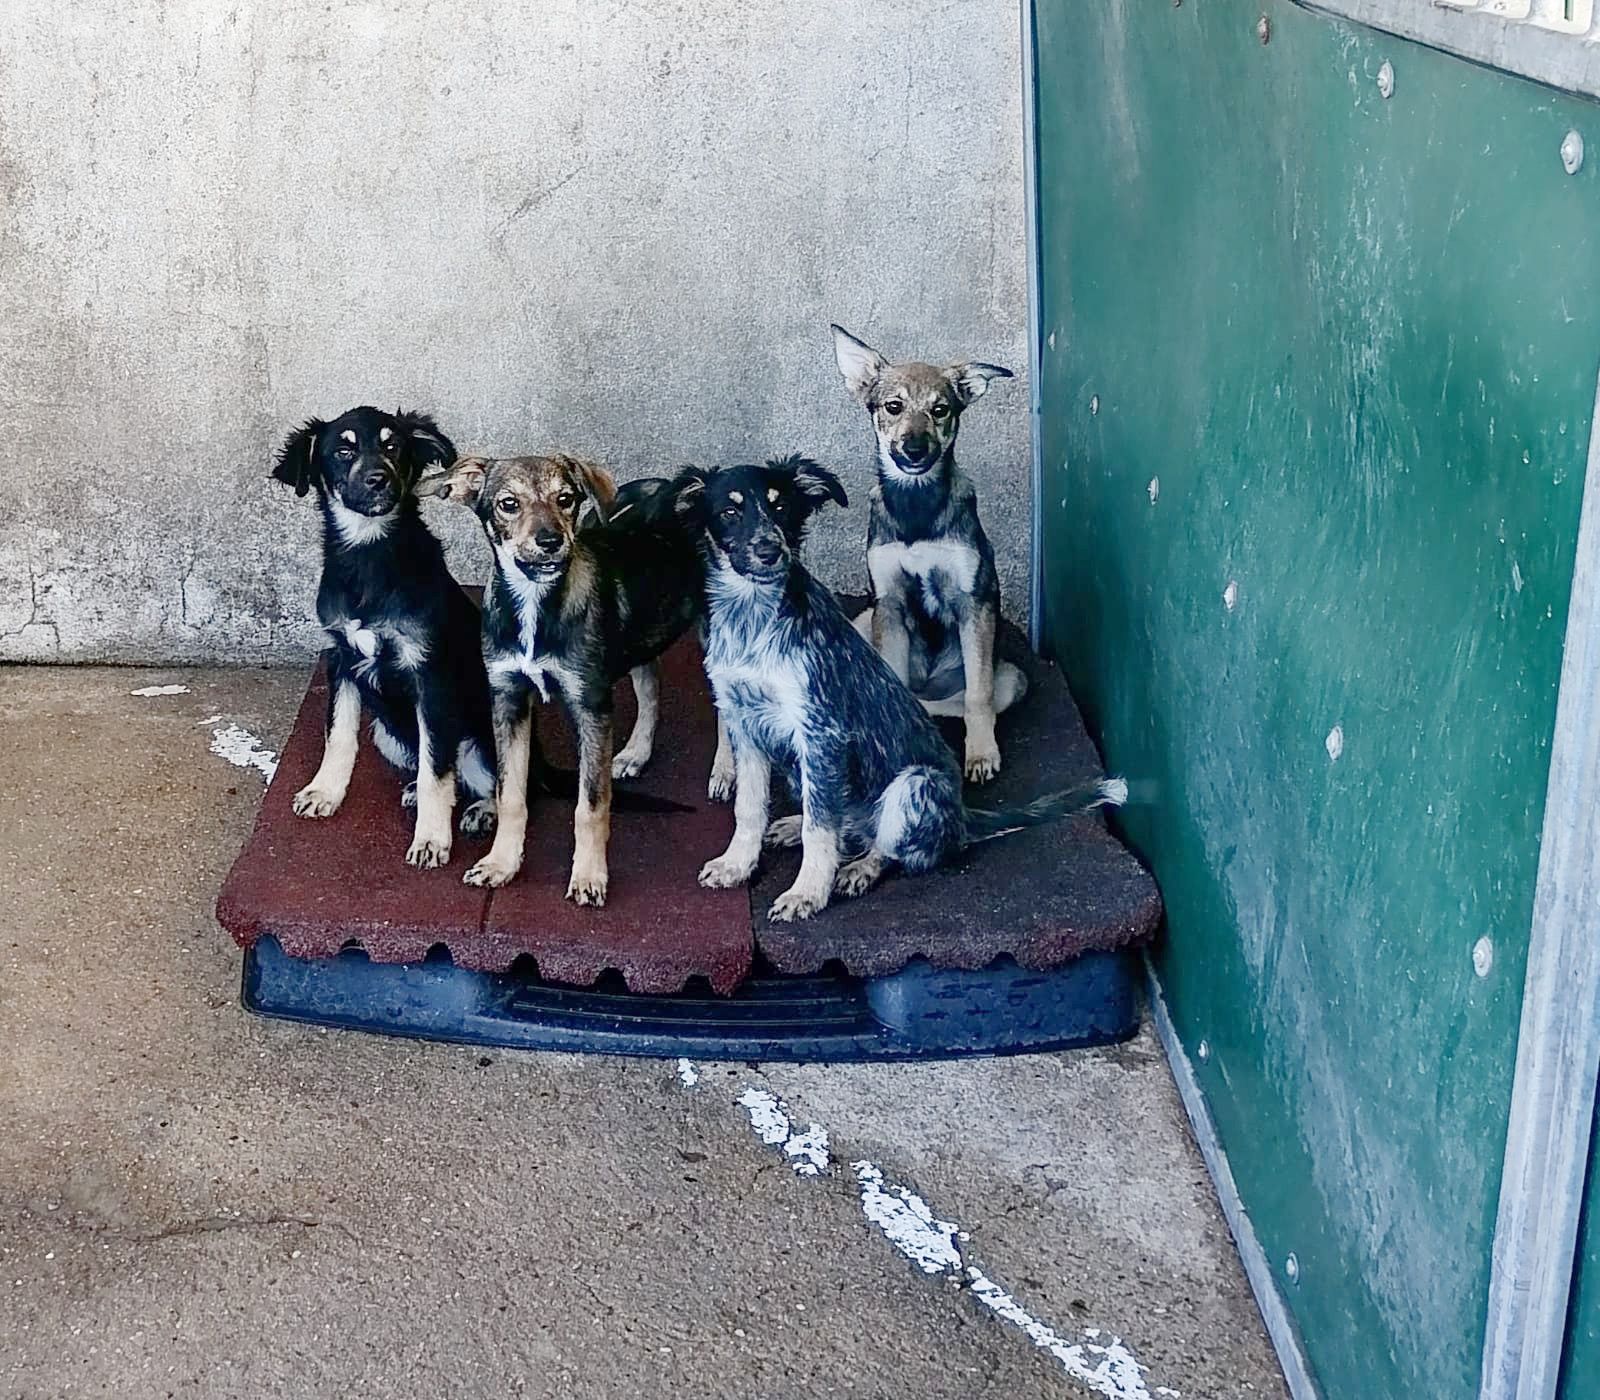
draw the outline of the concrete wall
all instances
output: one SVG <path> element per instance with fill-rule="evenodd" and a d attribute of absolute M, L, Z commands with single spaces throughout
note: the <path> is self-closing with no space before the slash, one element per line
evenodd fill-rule
<path fill-rule="evenodd" d="M 315 511 L 266 479 L 271 450 L 295 421 L 362 402 L 430 408 L 462 448 L 504 452 L 559 445 L 598 454 L 623 476 L 804 448 L 839 466 L 859 502 L 871 473 L 868 426 L 836 378 L 826 323 L 833 318 L 887 349 L 936 357 L 973 355 L 1027 368 L 1017 0 L 880 0 L 872 6 L 799 0 L 490 0 L 486 3 L 153 4 L 11 0 L 0 11 L 0 587 L 0 659 L 293 659 L 314 647 Z M 979 479 L 1012 613 L 1026 607 L 1028 387 L 1023 376 L 972 410 L 962 456 Z M 811 554 L 834 583 L 860 581 L 863 507 L 821 524 Z M 464 577 L 481 577 L 483 549 L 460 508 L 428 506 Z"/>

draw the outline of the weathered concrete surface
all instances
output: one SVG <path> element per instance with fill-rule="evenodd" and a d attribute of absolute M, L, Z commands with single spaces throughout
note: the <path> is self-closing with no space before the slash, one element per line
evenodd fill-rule
<path fill-rule="evenodd" d="M 272 745 L 285 731 L 302 678 L 288 672 L 0 669 L 0 1383 L 4 1400 L 171 1397 L 660 1396 L 1085 1397 L 1056 1361 L 944 1280 L 923 1278 L 863 1217 L 847 1164 L 868 1157 L 971 1233 L 964 1251 L 1036 1317 L 1073 1342 L 1094 1326 L 1118 1335 L 1147 1368 L 1142 1384 L 1192 1397 L 1282 1396 L 1276 1371 L 1158 1052 L 1145 1037 L 1116 1050 L 937 1066 L 844 1068 L 709 1065 L 687 1089 L 670 1063 L 506 1054 L 318 1031 L 248 1018 L 236 1005 L 237 954 L 210 918 L 213 894 L 255 811 L 261 778 L 207 752 L 212 728 L 233 721 Z M 734 1097 L 748 1085 L 781 1093 L 795 1114 L 831 1130 L 834 1168 L 805 1181 L 754 1136 Z M 189 685 L 189 694 L 140 699 L 130 689 L 162 681 Z"/>
<path fill-rule="evenodd" d="M 0 8 L 0 466 L 0 659 L 286 659 L 313 646 L 314 513 L 265 479 L 271 450 L 297 420 L 364 402 L 430 407 L 463 448 L 508 450 L 560 445 L 597 454 L 623 475 L 805 449 L 845 468 L 855 507 L 822 523 L 813 552 L 834 584 L 859 583 L 871 446 L 865 415 L 844 395 L 826 326 L 836 319 L 893 354 L 985 358 L 1026 370 L 1018 6 L 1014 0 L 957 0 L 932 13 L 918 0 L 851 6 L 729 0 L 499 0 L 468 6 L 338 0 L 328 6 L 10 2 Z M 1026 602 L 1028 385 L 1004 384 L 966 418 L 963 459 L 979 479 L 1012 611 Z M 437 508 L 464 577 L 481 576 L 483 550 L 459 507 Z"/>

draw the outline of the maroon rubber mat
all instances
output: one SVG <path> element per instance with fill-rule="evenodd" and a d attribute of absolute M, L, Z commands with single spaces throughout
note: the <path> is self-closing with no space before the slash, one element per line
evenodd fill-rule
<path fill-rule="evenodd" d="M 856 976 L 881 976 L 898 970 L 915 957 L 924 956 L 936 967 L 978 969 L 1006 954 L 1033 971 L 1056 967 L 1087 951 L 1115 949 L 1148 940 L 1159 923 L 1162 907 L 1154 879 L 1108 830 L 1099 811 L 1024 831 L 976 846 L 936 872 L 915 877 L 891 874 L 862 898 L 837 901 L 803 924 L 770 924 L 765 912 L 799 871 L 799 851 L 769 852 L 752 893 L 756 941 L 763 955 L 779 972 L 810 973 L 835 959 Z M 1026 670 L 1031 685 L 1023 700 L 996 724 L 1004 768 L 996 781 L 965 791 L 970 806 L 1001 808 L 1101 777 L 1101 763 L 1060 670 L 1033 657 L 1016 627 L 1002 623 L 997 651 Z M 958 753 L 963 739 L 960 721 L 940 720 L 941 730 Z M 856 612 L 865 600 L 846 600 L 847 611 Z"/>
<path fill-rule="evenodd" d="M 764 913 L 798 870 L 798 852 L 768 853 L 753 891 L 707 891 L 696 883 L 699 867 L 726 847 L 732 828 L 731 808 L 707 801 L 706 782 L 715 740 L 714 717 L 695 643 L 687 639 L 667 653 L 655 760 L 640 778 L 618 786 L 611 831 L 609 902 L 598 911 L 564 900 L 573 846 L 571 801 L 545 795 L 532 805 L 525 869 L 511 885 L 491 894 L 462 885 L 461 875 L 489 842 L 457 836 L 451 863 L 442 870 L 417 871 L 404 864 L 413 815 L 399 806 L 400 777 L 379 758 L 365 734 L 349 795 L 334 818 L 312 822 L 293 816 L 289 802 L 320 762 L 327 692 L 318 668 L 253 831 L 218 897 L 217 918 L 242 946 L 270 933 L 292 957 L 330 957 L 353 943 L 378 962 L 415 962 L 442 944 L 459 966 L 500 972 L 525 955 L 552 981 L 586 985 L 614 968 L 637 993 L 671 993 L 698 975 L 722 994 L 733 990 L 749 972 L 757 948 L 778 972 L 811 972 L 833 959 L 858 976 L 888 975 L 920 955 L 940 967 L 977 969 L 1006 954 L 1032 970 L 1058 966 L 1087 950 L 1124 947 L 1150 937 L 1162 910 L 1152 877 L 1112 836 L 1098 813 L 1012 835 L 975 848 L 945 870 L 915 878 L 892 875 L 860 900 L 841 900 L 802 925 L 769 925 Z M 976 806 L 1020 801 L 1100 775 L 1099 760 L 1059 671 L 1031 657 L 1014 628 L 1002 628 L 1001 651 L 1030 672 L 1030 694 L 998 726 L 1005 767 L 997 782 L 967 793 Z M 550 762 L 569 769 L 575 764 L 569 725 L 555 706 L 540 714 L 540 733 Z M 617 743 L 624 743 L 635 713 L 631 685 L 618 686 Z M 682 804 L 678 811 L 628 810 L 621 794 L 632 791 Z M 947 739 L 960 747 L 960 723 L 945 722 Z"/>
<path fill-rule="evenodd" d="M 378 962 L 419 962 L 436 943 L 465 952 L 479 935 L 488 900 L 483 892 L 461 884 L 461 871 L 487 849 L 487 840 L 458 837 L 449 867 L 419 872 L 403 862 L 411 841 L 414 814 L 400 807 L 401 779 L 377 754 L 364 723 L 361 747 L 348 794 L 339 812 L 325 820 L 296 818 L 289 807 L 294 794 L 312 778 L 321 760 L 328 688 L 320 665 L 303 701 L 251 835 L 218 895 L 217 918 L 241 945 L 248 946 L 265 933 L 276 937 L 286 953 L 304 958 L 333 956 L 349 943 L 358 943 Z"/>
<path fill-rule="evenodd" d="M 715 743 L 714 715 L 695 643 L 686 639 L 666 656 L 655 758 L 643 776 L 617 788 L 673 799 L 692 810 L 667 813 L 631 811 L 614 802 L 608 902 L 603 909 L 580 908 L 564 898 L 573 846 L 571 801 L 545 796 L 533 800 L 523 873 L 493 894 L 463 885 L 463 871 L 488 849 L 488 839 L 457 837 L 449 866 L 420 872 L 403 863 L 414 815 L 400 807 L 401 779 L 378 755 L 365 734 L 347 799 L 334 817 L 316 822 L 294 816 L 289 803 L 321 761 L 327 688 L 319 669 L 304 700 L 251 836 L 218 896 L 217 918 L 242 946 L 271 933 L 293 957 L 328 957 L 357 944 L 376 962 L 415 962 L 442 943 L 458 965 L 480 971 L 503 971 L 522 955 L 532 956 L 545 978 L 586 985 L 614 967 L 636 992 L 674 992 L 698 974 L 720 992 L 730 992 L 747 974 L 753 955 L 748 900 L 743 891 L 705 891 L 695 880 L 700 864 L 725 847 L 732 830 L 731 810 L 706 799 L 706 780 Z M 570 769 L 574 762 L 570 725 L 556 707 L 541 707 L 540 734 L 550 761 Z M 635 711 L 630 683 L 618 686 L 618 744 L 626 739 Z"/>

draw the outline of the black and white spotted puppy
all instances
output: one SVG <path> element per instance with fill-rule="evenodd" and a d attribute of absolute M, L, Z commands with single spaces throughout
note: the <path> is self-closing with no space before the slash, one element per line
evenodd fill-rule
<path fill-rule="evenodd" d="M 994 719 L 1025 692 L 1026 680 L 1019 668 L 994 659 L 994 639 L 1000 612 L 1000 592 L 992 548 L 979 520 L 976 489 L 954 459 L 960 415 L 996 379 L 1012 378 L 1010 370 L 981 362 L 962 362 L 942 367 L 916 362 L 894 363 L 834 324 L 836 360 L 850 392 L 868 409 L 876 437 L 878 481 L 871 497 L 867 558 L 874 603 L 856 622 L 897 675 L 934 714 L 961 716 L 965 724 L 965 777 L 972 782 L 988 781 L 1001 769 Z"/>
<path fill-rule="evenodd" d="M 845 616 L 837 601 L 795 558 L 808 518 L 827 501 L 848 502 L 836 475 L 804 458 L 791 457 L 756 466 L 684 471 L 675 481 L 676 506 L 697 529 L 707 570 L 706 671 L 734 749 L 736 830 L 726 851 L 701 869 L 700 883 L 717 888 L 746 884 L 756 871 L 763 844 L 801 845 L 804 854 L 798 877 L 768 911 L 775 922 L 807 918 L 825 907 L 833 894 L 861 895 L 895 862 L 911 874 L 927 871 L 967 844 L 1125 797 L 1124 783 L 1097 783 L 1008 811 L 980 811 L 963 806 L 960 766 L 927 713 Z M 785 775 L 801 806 L 801 815 L 768 824 L 771 771 Z"/>
<path fill-rule="evenodd" d="M 372 714 L 372 737 L 382 756 L 409 778 L 401 800 L 416 807 L 414 838 L 404 859 L 422 869 L 449 862 L 457 787 L 471 800 L 459 820 L 463 833 L 486 832 L 495 822 L 493 747 L 489 692 L 479 644 L 479 611 L 450 575 L 440 544 L 421 519 L 414 490 L 425 469 L 452 464 L 456 450 L 428 415 L 408 412 L 387 413 L 364 405 L 327 422 L 314 418 L 288 436 L 272 475 L 303 496 L 314 488 L 323 518 L 323 558 L 317 612 L 329 639 L 329 708 L 324 756 L 315 777 L 293 798 L 293 811 L 305 818 L 331 817 L 343 803 L 354 767 L 363 707 Z"/>

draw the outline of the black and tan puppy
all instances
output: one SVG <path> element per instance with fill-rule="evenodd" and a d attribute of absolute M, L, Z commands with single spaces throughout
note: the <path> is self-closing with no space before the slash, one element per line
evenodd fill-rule
<path fill-rule="evenodd" d="M 323 516 L 323 564 L 316 608 L 329 638 L 329 710 L 324 756 L 315 777 L 293 798 L 293 811 L 306 818 L 328 818 L 343 804 L 354 767 L 363 705 L 371 712 L 373 741 L 386 759 L 413 780 L 401 799 L 416 806 L 414 838 L 405 859 L 417 867 L 441 866 L 449 860 L 458 784 L 473 800 L 461 816 L 463 833 L 485 832 L 494 822 L 493 748 L 488 687 L 478 643 L 479 611 L 449 575 L 441 546 L 420 518 L 414 487 L 425 469 L 454 462 L 455 448 L 427 415 L 358 407 L 329 422 L 313 418 L 287 437 L 272 475 L 303 496 L 314 488 Z"/>
<path fill-rule="evenodd" d="M 512 880 L 522 865 L 527 815 L 525 792 L 533 729 L 533 696 L 565 703 L 580 742 L 574 856 L 567 896 L 582 905 L 605 904 L 612 778 L 635 775 L 651 757 L 657 710 L 656 660 L 703 612 L 703 578 L 697 548 L 655 483 L 631 483 L 620 496 L 608 472 L 592 463 L 558 455 L 459 461 L 437 486 L 437 493 L 474 506 L 494 551 L 494 571 L 484 599 L 482 647 L 492 693 L 493 722 L 499 767 L 499 822 L 493 848 L 464 876 L 468 884 L 495 887 Z M 630 672 L 639 702 L 638 722 L 623 751 L 613 757 L 613 685 Z M 616 524 L 605 523 L 614 505 L 618 510 Z"/>
<path fill-rule="evenodd" d="M 980 362 L 962 362 L 943 367 L 917 362 L 893 363 L 836 325 L 832 329 L 838 366 L 852 394 L 868 409 L 876 435 L 878 483 L 872 494 L 866 559 L 875 603 L 855 624 L 931 713 L 962 716 L 965 723 L 965 778 L 978 783 L 996 776 L 1001 764 L 994 719 L 1020 697 L 1027 685 L 1020 669 L 994 661 L 994 639 L 1000 612 L 1000 592 L 992 548 L 979 520 L 975 487 L 957 465 L 954 451 L 961 414 L 996 378 L 1012 378 L 1010 370 Z"/>

